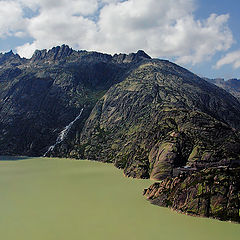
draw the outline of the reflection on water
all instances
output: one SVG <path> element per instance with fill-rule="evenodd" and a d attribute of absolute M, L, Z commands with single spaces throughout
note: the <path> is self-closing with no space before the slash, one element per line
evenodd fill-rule
<path fill-rule="evenodd" d="M 24 161 L 1 161 L 0 166 L 0 231 L 1 239 L 8 240 L 111 240 L 137 240 L 156 240 L 201 240 L 211 240 L 215 239 L 222 240 L 238 240 L 240 233 L 240 225 L 202 218 L 191 217 L 173 212 L 168 209 L 153 206 L 142 197 L 142 190 L 151 184 L 151 180 L 136 180 L 123 177 L 122 172 L 110 165 L 95 162 L 60 159 L 35 158 L 30 160 L 25 157 Z M 1 160 L 9 160 L 14 158 L 4 159 L 1 156 Z"/>

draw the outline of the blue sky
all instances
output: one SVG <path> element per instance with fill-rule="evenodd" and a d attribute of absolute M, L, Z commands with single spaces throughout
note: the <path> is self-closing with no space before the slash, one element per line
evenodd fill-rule
<path fill-rule="evenodd" d="M 196 13 L 196 18 L 205 18 L 212 13 L 221 14 L 229 14 L 228 25 L 232 32 L 234 38 L 234 42 L 231 47 L 231 48 L 226 51 L 220 52 L 213 57 L 212 61 L 205 63 L 204 62 L 193 67 L 192 68 L 197 74 L 206 76 L 214 78 L 217 77 L 221 77 L 226 79 L 233 78 L 240 78 L 240 67 L 236 69 L 230 64 L 225 65 L 218 69 L 212 68 L 212 67 L 220 58 L 225 56 L 228 52 L 237 51 L 240 49 L 240 33 L 239 28 L 240 20 L 239 16 L 240 4 L 240 0 L 198 0 L 198 7 Z"/>
<path fill-rule="evenodd" d="M 239 18 L 240 2 L 235 0 L 139 0 L 0 0 L 0 52 L 12 50 L 24 57 L 30 57 L 36 49 L 49 49 L 56 45 L 67 44 L 76 49 L 82 49 L 98 51 L 112 54 L 121 52 L 130 53 L 142 49 L 153 57 L 168 59 L 175 62 L 199 75 L 212 78 L 221 77 L 226 79 L 233 78 L 240 78 L 240 45 Z"/>

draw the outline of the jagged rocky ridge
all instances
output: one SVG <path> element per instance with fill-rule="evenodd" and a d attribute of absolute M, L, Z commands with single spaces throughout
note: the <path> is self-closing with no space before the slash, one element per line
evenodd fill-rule
<path fill-rule="evenodd" d="M 178 173 L 184 171 L 197 172 L 207 168 L 238 167 L 240 151 L 240 108 L 239 101 L 230 94 L 181 67 L 168 61 L 150 58 L 147 54 L 141 51 L 127 55 L 126 54 L 110 55 L 93 52 L 81 51 L 75 51 L 64 45 L 50 50 L 36 51 L 31 59 L 23 59 L 11 52 L 0 55 L 0 154 L 39 156 L 45 153 L 49 156 L 83 158 L 114 163 L 116 167 L 124 169 L 124 175 L 141 178 L 151 178 L 157 180 L 176 177 Z M 61 141 L 57 140 L 69 124 L 67 135 Z M 219 172 L 209 172 L 212 177 Z M 184 177 L 179 180 L 184 181 Z"/>
<path fill-rule="evenodd" d="M 42 155 L 47 151 L 48 147 L 54 144 L 58 135 L 63 129 L 67 125 L 77 116 L 82 108 L 85 108 L 80 119 L 74 125 L 72 130 L 69 135 L 74 135 L 74 139 L 78 137 L 84 122 L 87 118 L 96 103 L 112 85 L 122 81 L 131 69 L 143 58 L 150 58 L 144 52 L 140 51 L 134 54 L 117 54 L 113 56 L 101 53 L 82 51 L 75 51 L 63 44 L 61 47 L 55 47 L 49 50 L 37 50 L 34 54 L 31 59 L 25 59 L 20 57 L 12 52 L 0 55 L 0 154 L 5 155 L 21 155 L 38 156 Z M 67 143 L 71 146 L 71 141 Z"/>

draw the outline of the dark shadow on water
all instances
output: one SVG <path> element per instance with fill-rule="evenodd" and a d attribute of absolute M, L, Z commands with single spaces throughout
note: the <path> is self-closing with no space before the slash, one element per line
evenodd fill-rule
<path fill-rule="evenodd" d="M 0 161 L 16 161 L 29 159 L 31 157 L 21 156 L 0 156 Z"/>

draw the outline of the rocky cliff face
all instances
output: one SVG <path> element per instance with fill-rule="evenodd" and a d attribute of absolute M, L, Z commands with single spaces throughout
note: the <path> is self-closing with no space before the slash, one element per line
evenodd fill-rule
<path fill-rule="evenodd" d="M 240 143 L 238 130 L 240 126 L 240 104 L 233 96 L 184 69 L 170 62 L 151 58 L 142 51 L 130 54 L 117 54 L 113 56 L 94 52 L 80 51 L 75 51 L 64 45 L 50 50 L 36 51 L 31 59 L 23 59 L 11 52 L 0 55 L 0 154 L 43 155 L 56 141 L 58 136 L 69 123 L 74 122 L 65 139 L 47 154 L 51 156 L 85 158 L 114 163 L 117 167 L 122 168 L 127 176 L 158 179 L 173 175 L 174 169 L 184 166 L 199 169 L 209 167 L 237 165 L 240 152 Z M 83 108 L 81 116 L 74 121 L 79 114 Z"/>
<path fill-rule="evenodd" d="M 228 93 L 203 80 L 186 70 L 170 62 L 158 60 L 144 60 L 121 82 L 110 88 L 103 98 L 99 100 L 85 124 L 79 142 L 69 154 L 69 156 L 92 159 L 114 163 L 117 167 L 122 168 L 127 176 L 145 178 L 162 179 L 168 176 L 173 176 L 174 169 L 183 166 L 199 169 L 207 167 L 227 166 L 238 163 L 240 152 L 240 143 L 238 131 L 239 125 L 240 107 L 238 101 Z"/>
<path fill-rule="evenodd" d="M 19 58 L 21 57 L 17 54 L 15 54 L 11 51 L 8 52 L 4 54 L 0 53 L 0 65 L 1 69 L 4 65 L 4 67 L 11 67 L 18 66 L 26 62 L 27 60 L 23 58 Z"/>
<path fill-rule="evenodd" d="M 129 55 L 117 55 L 113 56 L 94 52 L 80 51 L 75 51 L 65 45 L 48 50 L 36 51 L 31 60 L 23 59 L 11 52 L 0 55 L 0 154 L 11 155 L 25 155 L 38 156 L 44 154 L 47 150 L 56 140 L 58 135 L 63 129 L 67 125 L 76 118 L 82 108 L 84 108 L 82 116 L 75 124 L 73 130 L 69 134 L 69 139 L 73 136 L 75 141 L 78 137 L 84 122 L 87 118 L 96 103 L 112 85 L 121 81 L 130 70 L 143 59 L 148 56 L 140 51 L 138 53 Z M 67 144 L 67 148 L 71 147 L 72 142 L 68 139 Z"/>
<path fill-rule="evenodd" d="M 186 173 L 182 173 L 180 176 L 173 178 L 167 178 L 163 181 L 155 184 L 144 190 L 145 197 L 152 203 L 156 205 L 167 207 L 192 215 L 202 216 L 215 218 L 226 221 L 227 220 L 240 222 L 240 168 L 234 169 L 222 168 L 216 169 L 207 169 L 200 172 L 194 172 L 190 174 Z"/>
<path fill-rule="evenodd" d="M 40 156 L 47 152 L 47 156 L 82 158 L 114 163 L 116 167 L 124 169 L 125 175 L 139 178 L 166 179 L 155 184 L 145 191 L 145 195 L 155 204 L 166 206 L 196 215 L 210 216 L 225 220 L 239 221 L 239 178 L 240 152 L 240 104 L 236 98 L 224 90 L 202 79 L 183 68 L 168 61 L 152 59 L 142 51 L 128 55 L 122 54 L 109 55 L 95 52 L 76 51 L 65 45 L 47 50 L 36 51 L 31 59 L 23 59 L 11 52 L 0 55 L 0 155 L 19 155 Z"/>

